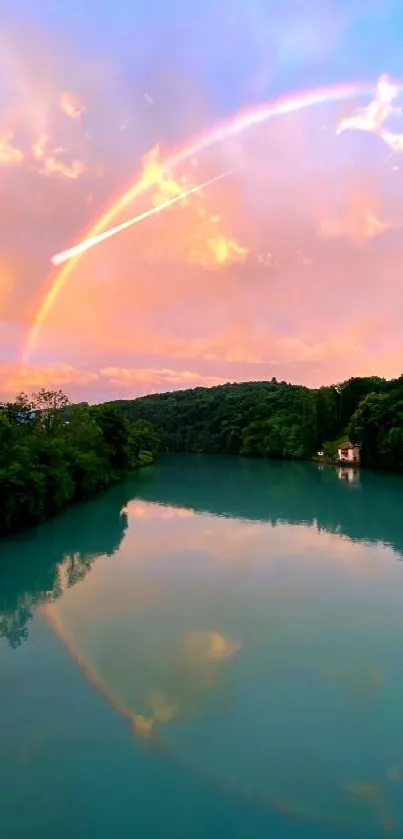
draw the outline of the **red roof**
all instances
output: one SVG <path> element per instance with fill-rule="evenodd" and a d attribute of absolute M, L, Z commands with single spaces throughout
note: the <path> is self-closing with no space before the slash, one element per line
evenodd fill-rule
<path fill-rule="evenodd" d="M 341 444 L 339 448 L 342 451 L 352 449 L 354 448 L 354 446 L 351 442 L 348 442 Z"/>

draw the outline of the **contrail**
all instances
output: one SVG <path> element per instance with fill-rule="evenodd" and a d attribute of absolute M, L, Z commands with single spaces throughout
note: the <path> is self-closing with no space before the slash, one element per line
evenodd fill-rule
<path fill-rule="evenodd" d="M 207 181 L 188 190 L 139 215 L 101 233 L 85 240 L 78 244 L 53 256 L 51 261 L 55 265 L 59 265 L 81 253 L 137 223 L 171 206 L 189 196 L 228 176 L 237 170 L 237 168 L 233 168 L 212 178 Z"/>

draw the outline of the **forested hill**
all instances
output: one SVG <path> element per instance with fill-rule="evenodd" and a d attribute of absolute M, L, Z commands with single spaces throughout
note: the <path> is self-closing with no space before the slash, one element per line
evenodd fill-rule
<path fill-rule="evenodd" d="M 230 384 L 208 388 L 198 388 L 141 397 L 133 400 L 116 402 L 128 418 L 135 420 L 142 419 L 153 423 L 167 451 L 210 452 L 224 452 L 259 457 L 301 459 L 311 458 L 319 449 L 331 454 L 335 440 L 348 437 L 362 446 L 361 453 L 363 465 L 392 469 L 403 469 L 403 375 L 393 381 L 376 377 L 352 378 L 338 385 L 313 389 L 277 381 Z"/>

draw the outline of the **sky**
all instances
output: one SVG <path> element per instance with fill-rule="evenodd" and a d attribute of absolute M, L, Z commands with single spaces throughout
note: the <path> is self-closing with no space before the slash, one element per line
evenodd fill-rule
<path fill-rule="evenodd" d="M 279 379 L 314 386 L 335 383 L 355 375 L 399 376 L 403 371 L 401 313 L 403 302 L 403 107 L 402 4 L 396 0 L 232 0 L 150 0 L 131 4 L 70 0 L 14 0 L 0 8 L 0 399 L 12 399 L 18 392 L 61 387 L 72 400 L 96 401 L 230 381 Z M 51 257 L 88 236 L 137 216 L 230 169 L 225 177 L 94 247 L 62 266 L 53 266 Z M 286 104 L 268 119 L 267 103 Z M 307 98 L 317 88 L 328 88 L 330 95 Z"/>

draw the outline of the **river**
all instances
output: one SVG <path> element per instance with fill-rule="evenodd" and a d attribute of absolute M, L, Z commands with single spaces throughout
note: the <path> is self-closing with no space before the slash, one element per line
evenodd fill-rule
<path fill-rule="evenodd" d="M 170 455 L 89 503 L 73 507 L 55 520 L 0 543 L 0 825 L 4 839 L 82 839 L 132 835 L 145 839 L 227 839 L 340 839 L 403 834 L 403 478 L 303 464 L 251 461 L 223 456 Z"/>

